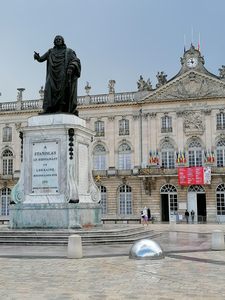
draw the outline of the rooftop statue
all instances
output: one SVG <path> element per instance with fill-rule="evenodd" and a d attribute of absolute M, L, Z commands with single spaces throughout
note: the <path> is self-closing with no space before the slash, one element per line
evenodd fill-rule
<path fill-rule="evenodd" d="M 46 83 L 45 84 L 43 106 L 43 113 L 69 113 L 74 114 L 78 116 L 77 105 L 77 82 L 81 72 L 81 66 L 80 61 L 77 57 L 75 51 L 67 47 L 62 36 L 57 35 L 54 40 L 54 47 L 48 50 L 45 54 L 41 56 L 36 52 L 34 52 L 34 59 L 40 62 L 48 61 L 47 62 Z"/>
<path fill-rule="evenodd" d="M 138 81 L 137 80 L 137 85 L 138 91 L 151 91 L 152 89 L 152 87 L 150 79 L 147 79 L 147 81 L 144 80 L 142 75 L 140 75 L 140 77 Z"/>
<path fill-rule="evenodd" d="M 168 76 L 162 71 L 163 72 L 158 72 L 156 78 L 157 76 L 158 82 L 156 86 L 158 88 L 165 84 L 166 84 L 167 80 L 166 77 Z"/>

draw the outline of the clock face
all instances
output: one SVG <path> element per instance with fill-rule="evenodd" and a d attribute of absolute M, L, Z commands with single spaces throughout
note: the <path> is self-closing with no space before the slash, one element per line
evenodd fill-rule
<path fill-rule="evenodd" d="M 189 68 L 193 68 L 197 66 L 198 62 L 197 58 L 193 57 L 189 58 L 187 61 L 187 65 Z"/>

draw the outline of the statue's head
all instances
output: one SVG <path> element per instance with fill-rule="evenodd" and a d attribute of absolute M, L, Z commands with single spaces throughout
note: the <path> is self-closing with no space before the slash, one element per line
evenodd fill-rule
<path fill-rule="evenodd" d="M 58 35 L 57 35 L 54 40 L 54 45 L 57 46 L 61 46 L 65 45 L 64 40 L 64 38 L 62 36 Z"/>

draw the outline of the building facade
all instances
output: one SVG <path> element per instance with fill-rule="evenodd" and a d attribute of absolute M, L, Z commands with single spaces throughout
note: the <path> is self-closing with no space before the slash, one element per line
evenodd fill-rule
<path fill-rule="evenodd" d="M 80 117 L 86 120 L 87 126 L 95 132 L 92 144 L 94 178 L 101 192 L 101 198 L 102 210 L 104 218 L 126 219 L 139 218 L 141 209 L 145 206 L 149 208 L 158 221 L 167 222 L 176 215 L 183 215 L 186 209 L 195 211 L 195 221 L 205 221 L 210 222 L 225 221 L 225 66 L 220 67 L 218 75 L 210 73 L 204 66 L 204 59 L 199 50 L 192 45 L 189 50 L 185 51 L 181 60 L 181 68 L 177 75 L 167 81 L 167 75 L 162 72 L 157 74 L 158 83 L 154 89 L 149 80 L 145 81 L 141 76 L 137 83 L 138 90 L 134 92 L 115 93 L 115 80 L 109 80 L 109 93 L 101 95 L 90 95 L 90 87 L 88 83 L 85 88 L 87 96 L 79 97 L 78 111 Z M 21 140 L 19 136 L 20 127 L 26 124 L 27 118 L 41 111 L 42 99 L 27 101 L 23 101 L 20 93 L 16 102 L 0 103 L 0 120 L 1 162 L 0 169 L 1 211 L 2 215 L 8 214 L 8 204 L 10 200 L 10 191 L 18 179 L 21 160 Z M 180 184 L 179 169 L 184 168 L 208 167 L 211 172 L 211 178 L 207 184 Z"/>

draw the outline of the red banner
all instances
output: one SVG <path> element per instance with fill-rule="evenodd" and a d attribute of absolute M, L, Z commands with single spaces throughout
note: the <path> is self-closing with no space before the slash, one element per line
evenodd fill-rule
<path fill-rule="evenodd" d="M 211 169 L 208 167 L 182 167 L 178 168 L 178 184 L 187 186 L 188 185 L 197 185 L 210 184 L 211 182 Z"/>

